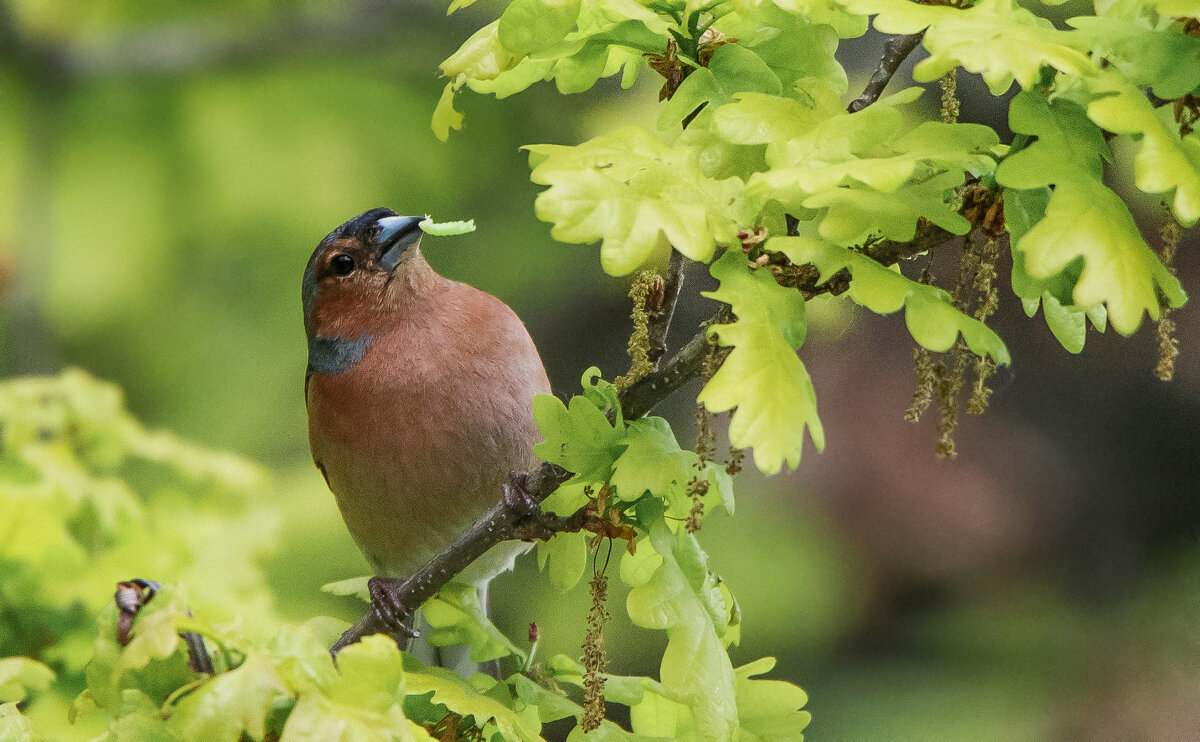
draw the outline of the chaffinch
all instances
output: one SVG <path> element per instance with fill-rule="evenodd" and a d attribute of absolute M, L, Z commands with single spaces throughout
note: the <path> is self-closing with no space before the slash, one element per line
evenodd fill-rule
<path fill-rule="evenodd" d="M 442 551 L 496 501 L 510 472 L 529 469 L 534 460 L 530 449 L 540 438 L 530 409 L 534 395 L 551 390 L 540 356 L 523 323 L 505 303 L 487 293 L 436 274 L 420 252 L 422 217 L 403 216 L 379 207 L 347 221 L 324 238 L 308 260 L 301 291 L 309 353 L 305 387 L 310 443 L 314 460 L 335 497 L 350 534 L 379 576 L 406 577 Z M 484 589 L 488 580 L 508 567 L 528 543 L 500 543 L 459 577 Z"/>

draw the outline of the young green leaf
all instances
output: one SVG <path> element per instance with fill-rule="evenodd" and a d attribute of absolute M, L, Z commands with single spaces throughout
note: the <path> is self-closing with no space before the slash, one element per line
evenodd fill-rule
<path fill-rule="evenodd" d="M 1044 218 L 1051 194 L 1048 187 L 1027 190 L 1009 189 L 1004 190 L 1005 221 L 1009 232 L 1013 258 L 1012 275 L 1013 290 L 1022 300 L 1027 316 L 1032 317 L 1040 306 L 1044 308 L 1044 318 L 1050 330 L 1068 352 L 1077 353 L 1083 349 L 1086 337 L 1086 320 L 1089 314 L 1093 315 L 1093 323 L 1102 333 L 1105 325 L 1106 311 L 1103 304 L 1086 309 L 1072 305 L 1072 296 L 1082 268 L 1082 259 L 1074 260 L 1060 273 L 1046 280 L 1033 279 L 1025 268 L 1025 254 L 1018 248 L 1028 231 Z"/>
<path fill-rule="evenodd" d="M 824 81 L 806 80 L 803 84 L 803 94 L 799 99 L 748 92 L 734 95 L 735 101 L 717 109 L 714 123 L 719 134 L 730 142 L 748 145 L 771 144 L 784 140 L 801 137 L 823 121 L 838 115 L 842 111 L 837 92 Z M 779 161 L 774 156 L 767 161 Z"/>
<path fill-rule="evenodd" d="M 482 28 L 466 40 L 456 52 L 441 63 L 440 68 L 444 76 L 453 79 L 462 76 L 469 79 L 487 80 L 497 77 L 500 73 L 513 67 L 519 58 L 504 47 L 499 38 L 499 21 L 497 20 Z"/>
<path fill-rule="evenodd" d="M 444 705 L 458 715 L 473 717 L 478 727 L 488 723 L 494 724 L 502 739 L 514 742 L 540 742 L 540 725 L 537 718 L 518 713 L 503 703 L 482 693 L 468 681 L 461 678 L 451 671 L 443 668 L 420 666 L 410 659 L 406 666 L 406 692 L 411 695 L 424 695 L 432 692 L 431 702 Z"/>
<path fill-rule="evenodd" d="M 942 169 L 981 172 L 990 172 L 994 162 L 987 154 L 999 143 L 996 133 L 988 127 L 974 124 L 948 124 L 940 122 L 925 122 L 897 139 L 871 148 L 870 153 L 859 154 L 848 152 L 843 156 L 809 157 L 789 167 L 778 167 L 754 179 L 769 188 L 794 189 L 811 194 L 842 186 L 861 184 L 882 192 L 894 192 L 919 175 Z"/>
<path fill-rule="evenodd" d="M 1135 162 L 1135 182 L 1138 188 L 1148 193 L 1162 193 L 1179 222 L 1186 226 L 1194 225 L 1200 218 L 1200 133 L 1195 132 L 1181 137 L 1172 116 L 1172 107 L 1166 104 L 1156 111 L 1146 97 L 1117 72 L 1108 71 L 1089 85 L 1090 91 L 1101 96 L 1088 104 L 1087 113 L 1096 123 L 1114 133 L 1133 135 L 1142 141 Z"/>
<path fill-rule="evenodd" d="M 370 597 L 368 585 L 369 576 L 349 578 L 322 585 L 321 590 L 334 595 L 343 596 L 354 596 L 365 601 L 369 601 Z"/>
<path fill-rule="evenodd" d="M 157 704 L 149 697 L 139 690 L 131 688 L 123 691 L 120 697 L 119 707 L 114 715 L 116 717 L 110 725 L 107 740 L 118 742 L 182 742 L 179 737 L 170 732 L 159 711 Z"/>
<path fill-rule="evenodd" d="M 671 699 L 664 693 L 647 690 L 640 701 L 630 706 L 630 722 L 632 730 L 636 733 L 674 740 L 683 740 L 694 739 L 696 734 L 694 716 L 688 706 Z"/>
<path fill-rule="evenodd" d="M 575 54 L 559 58 L 550 75 L 554 80 L 558 92 L 564 94 L 580 93 L 589 89 L 603 76 L 609 65 L 610 53 L 610 46 L 604 42 L 589 41 Z"/>
<path fill-rule="evenodd" d="M 43 742 L 44 738 L 34 730 L 32 722 L 23 715 L 15 702 L 0 703 L 0 739 L 16 742 Z"/>
<path fill-rule="evenodd" d="M 824 24 L 833 29 L 840 38 L 855 38 L 863 35 L 868 27 L 867 15 L 850 11 L 844 4 L 834 0 L 733 0 L 734 9 L 749 22 L 760 25 L 765 15 L 768 25 L 787 30 L 785 25 L 776 20 L 777 15 L 784 13 L 795 17 L 809 26 L 816 27 Z M 726 32 L 737 37 L 739 29 L 731 29 Z"/>
<path fill-rule="evenodd" d="M 593 365 L 585 371 L 581 378 L 581 384 L 585 398 L 606 414 L 612 414 L 618 429 L 625 423 L 620 403 L 618 387 L 613 383 L 602 378 L 601 370 Z"/>
<path fill-rule="evenodd" d="M 426 638 L 434 646 L 466 645 L 470 647 L 471 662 L 484 662 L 512 655 L 519 657 L 524 662 L 525 653 L 510 642 L 494 625 L 487 616 L 480 602 L 477 590 L 473 586 L 451 581 L 439 593 L 425 603 L 422 609 L 426 620 L 432 628 Z"/>
<path fill-rule="evenodd" d="M 564 592 L 574 587 L 581 579 L 587 563 L 587 533 L 558 533 L 548 540 L 539 542 L 537 546 L 538 568 L 547 571 L 551 584 L 558 590 Z"/>
<path fill-rule="evenodd" d="M 577 396 L 571 399 L 568 407 L 554 396 L 542 394 L 534 398 L 533 412 L 541 433 L 546 440 L 534 446 L 533 453 L 544 461 L 557 464 L 574 473 L 582 481 L 603 483 L 608 481 L 613 463 L 622 451 L 621 432 L 615 429 L 601 410 L 585 397 Z"/>
<path fill-rule="evenodd" d="M 925 219 L 955 234 L 967 234 L 971 224 L 959 213 L 953 200 L 955 188 L 964 183 L 963 171 L 952 170 L 939 173 L 923 181 L 907 184 L 892 192 L 883 192 L 864 187 L 841 187 L 825 190 L 804 199 L 801 203 L 805 208 L 828 210 L 820 220 L 819 233 L 826 239 L 841 245 L 856 245 L 873 236 L 904 242 L 914 239 L 918 220 Z"/>
<path fill-rule="evenodd" d="M 1061 98 L 1050 102 L 1041 94 L 1025 91 L 1014 97 L 1009 108 L 1009 124 L 1013 131 L 1038 137 L 1032 144 L 1005 157 L 996 170 L 997 180 L 1011 188 L 1032 189 L 1058 182 L 1067 177 L 1093 179 L 1101 177 L 1104 162 L 1112 161 L 1111 153 L 1100 129 L 1090 121 L 1084 108 L 1075 102 Z"/>
<path fill-rule="evenodd" d="M 1069 353 L 1080 353 L 1084 347 L 1086 336 L 1086 314 L 1083 310 L 1073 306 L 1064 306 L 1052 295 L 1047 293 L 1041 297 L 1043 310 L 1047 325 L 1053 334 Z"/>
<path fill-rule="evenodd" d="M 704 294 L 730 305 L 737 322 L 710 327 L 710 332 L 722 346 L 734 348 L 700 393 L 698 400 L 714 413 L 737 409 L 732 413 L 729 430 L 731 445 L 741 448 L 753 447 L 756 465 L 766 473 L 777 473 L 785 463 L 793 468 L 799 464 L 806 426 L 817 450 L 824 448 L 824 431 L 817 414 L 815 394 L 810 377 L 795 352 L 803 342 L 806 328 L 803 299 L 797 291 L 780 287 L 767 270 L 750 271 L 740 250 L 730 251 L 712 265 L 711 272 L 721 282 L 718 290 Z"/>
<path fill-rule="evenodd" d="M 509 51 L 517 55 L 529 55 L 557 44 L 573 29 L 580 12 L 581 0 L 513 0 L 504 11 L 499 19 L 498 32 L 499 41 Z"/>
<path fill-rule="evenodd" d="M 974 353 L 981 356 L 988 355 L 998 364 L 1009 364 L 1010 356 L 1002 340 L 987 326 L 955 309 L 948 293 L 941 289 L 914 281 L 852 250 L 811 238 L 779 237 L 768 240 L 767 249 L 784 253 L 793 263 L 815 265 L 823 281 L 844 268 L 852 275 L 847 295 L 855 302 L 879 314 L 893 313 L 904 306 L 906 323 L 914 339 L 924 347 L 939 352 L 949 350 L 960 334 Z"/>
<path fill-rule="evenodd" d="M 1079 17 L 1068 19 L 1067 23 L 1077 29 L 1097 56 L 1101 56 L 1107 60 L 1136 86 L 1148 86 L 1161 99 L 1172 100 L 1193 92 L 1200 84 L 1200 39 L 1175 30 L 1150 27 L 1150 22 L 1144 15 L 1138 14 L 1132 17 Z"/>
<path fill-rule="evenodd" d="M 699 458 L 695 452 L 681 449 L 667 421 L 657 416 L 630 421 L 626 436 L 622 442 L 627 447 L 614 464 L 610 483 L 615 487 L 617 498 L 628 501 L 638 500 L 645 492 L 665 500 L 669 514 L 674 517 L 686 517 L 692 504 L 687 492 L 688 482 L 699 474 Z"/>
<path fill-rule="evenodd" d="M 716 107 L 732 101 L 734 93 L 750 91 L 778 96 L 783 91 L 780 79 L 770 67 L 753 51 L 738 43 L 721 45 L 713 54 L 707 67 L 694 68 L 663 109 L 658 121 L 659 130 L 666 130 L 678 125 L 698 108 L 705 105 Z"/>
<path fill-rule="evenodd" d="M 1193 18 L 1200 17 L 1200 3 L 1195 0 L 1149 0 L 1148 4 L 1154 6 L 1160 14 L 1170 17 L 1183 18 Z"/>
<path fill-rule="evenodd" d="M 1177 279 L 1165 268 L 1144 241 L 1125 203 L 1099 180 L 1102 159 L 1107 159 L 1108 149 L 1095 125 L 1085 120 L 1079 106 L 1061 99 L 1049 104 L 1039 95 L 1027 92 L 1015 98 L 1010 109 L 1010 122 L 1016 131 L 1040 137 L 1030 148 L 1010 155 L 995 171 L 999 183 L 1020 190 L 1056 185 L 1042 218 L 1014 240 L 1015 286 L 1027 300 L 1040 297 L 1037 288 L 1053 292 L 1060 305 L 1071 305 L 1085 310 L 1103 303 L 1114 328 L 1123 334 L 1135 332 L 1144 313 L 1159 317 L 1158 291 L 1165 296 L 1170 306 L 1179 306 L 1187 299 Z M 1114 85 L 1119 95 L 1094 101 L 1086 111 L 1091 118 L 1126 131 L 1146 130 L 1142 158 L 1149 144 L 1151 159 L 1176 177 L 1154 174 L 1149 181 L 1161 191 L 1169 187 L 1163 180 L 1178 181 L 1177 204 L 1189 205 L 1188 176 L 1200 178 L 1185 161 L 1171 160 L 1170 155 L 1181 156 L 1181 152 L 1162 150 L 1160 136 L 1166 133 L 1141 94 L 1121 95 L 1127 83 L 1114 72 L 1097 78 L 1093 85 Z M 1080 271 L 1067 297 L 1055 290 L 1065 271 Z M 1056 323 L 1074 348 L 1076 341 L 1064 322 Z"/>
<path fill-rule="evenodd" d="M 55 673 L 48 667 L 42 663 L 27 657 L 10 657 L 0 659 L 0 703 L 18 703 L 25 700 L 31 691 L 39 691 L 46 690 L 55 677 Z"/>
<path fill-rule="evenodd" d="M 775 665 L 775 659 L 767 657 L 735 669 L 739 724 L 741 728 L 740 740 L 768 742 L 802 742 L 803 731 L 811 721 L 811 713 L 802 709 L 808 702 L 807 694 L 799 687 L 783 681 L 755 679 L 753 677 L 770 671 Z"/>
<path fill-rule="evenodd" d="M 372 635 L 341 651 L 338 657 L 338 673 L 319 687 L 301 693 L 282 730 L 282 739 L 288 742 L 317 742 L 321 740 L 362 740 L 366 742 L 401 740 L 405 742 L 432 742 L 432 737 L 421 727 L 406 718 L 402 710 L 406 680 L 400 653 L 393 640 L 383 635 Z"/>
<path fill-rule="evenodd" d="M 716 245 L 731 245 L 737 242 L 737 218 L 742 183 L 734 177 L 720 182 L 700 175 L 693 150 L 665 145 L 644 129 L 629 126 L 574 147 L 554 145 L 529 145 L 532 181 L 550 187 L 538 196 L 535 205 L 538 218 L 555 224 L 550 234 L 563 242 L 586 243 L 601 240 L 602 267 L 612 275 L 626 275 L 671 245 L 692 260 L 710 261 Z"/>
<path fill-rule="evenodd" d="M 934 81 L 957 66 L 982 75 L 993 95 L 1000 95 L 1007 91 L 1015 79 L 1023 89 L 1029 89 L 1040 81 L 1042 66 L 1047 65 L 1070 75 L 1085 76 L 1096 74 L 1098 68 L 1080 48 L 1087 42 L 1076 33 L 1056 30 L 1050 22 L 1021 7 L 1013 0 L 982 0 L 963 9 L 949 5 L 926 5 L 905 0 L 840 0 L 853 12 L 877 15 L 873 24 L 880 32 L 910 34 L 926 30 L 922 42 L 931 55 L 917 64 L 913 71 L 913 80 Z"/>
<path fill-rule="evenodd" d="M 166 596 L 162 590 L 153 602 L 140 612 L 129 644 L 123 648 L 115 641 L 116 609 L 114 604 L 103 611 L 97 621 L 99 631 L 95 642 L 94 657 L 87 667 L 88 692 L 99 706 L 111 710 L 120 706 L 124 691 L 137 688 L 152 694 L 165 696 L 171 691 L 196 678 L 187 667 L 186 651 L 178 636 L 176 622 L 186 617 L 187 609 L 168 587 Z"/>
<path fill-rule="evenodd" d="M 1045 280 L 1059 274 L 1080 257 L 1085 262 L 1073 291 L 1073 305 L 1085 308 L 1105 303 L 1109 320 L 1118 332 L 1128 335 L 1136 331 L 1145 313 L 1156 319 L 1160 314 L 1158 292 L 1166 297 L 1169 306 L 1181 306 L 1187 299 L 1177 278 L 1168 271 L 1145 243 L 1126 205 L 1116 194 L 1096 180 L 1065 180 L 1057 185 L 1043 219 L 1028 232 L 1016 247 L 1023 255 L 1028 273 L 1036 279 Z"/>
<path fill-rule="evenodd" d="M 721 107 L 717 112 L 715 122 L 719 134 L 736 144 L 767 144 L 766 161 L 773 169 L 803 165 L 815 161 L 830 163 L 877 155 L 876 149 L 895 138 L 901 130 L 903 118 L 895 106 L 914 101 L 921 93 L 921 88 L 910 88 L 882 99 L 866 109 L 852 114 L 845 111 L 836 92 L 825 81 L 807 78 L 797 82 L 798 100 L 750 93 L 738 94 L 738 102 Z"/>
<path fill-rule="evenodd" d="M 656 522 L 649 528 L 653 550 L 663 558 L 649 580 L 631 589 L 626 604 L 630 619 L 639 626 L 665 630 L 669 639 L 660 668 L 660 678 L 665 695 L 672 700 L 687 706 L 695 718 L 696 740 L 713 741 L 731 739 L 737 726 L 733 671 L 708 609 L 676 560 L 677 545 L 692 537 L 680 528 L 678 536 L 671 533 L 660 514 L 654 519 L 649 514 L 655 507 L 639 508 L 639 515 Z"/>
<path fill-rule="evenodd" d="M 472 91 L 483 94 L 491 94 L 500 100 L 525 90 L 536 83 L 549 78 L 556 63 L 556 59 L 531 58 L 527 57 L 491 78 L 480 79 L 460 77 Z"/>
<path fill-rule="evenodd" d="M 287 691 L 275 668 L 275 660 L 265 654 L 253 653 L 237 668 L 211 677 L 181 699 L 174 707 L 167 726 L 183 739 L 217 742 L 236 742 L 241 739 L 243 731 L 253 739 L 261 739 L 265 734 L 266 719 L 276 698 L 287 695 Z"/>
<path fill-rule="evenodd" d="M 451 130 L 458 131 L 463 129 L 464 114 L 454 109 L 454 98 L 461 83 L 452 80 L 446 84 L 440 97 L 431 120 L 431 129 L 437 138 L 443 142 L 447 141 Z"/>
<path fill-rule="evenodd" d="M 770 68 L 781 83 L 783 94 L 792 95 L 798 81 L 808 78 L 824 80 L 841 95 L 848 90 L 848 80 L 844 69 L 836 58 L 839 33 L 829 25 L 807 22 L 799 15 L 782 11 L 768 2 L 746 14 L 736 13 L 725 16 L 716 23 L 715 27 L 753 52 Z M 865 31 L 865 17 L 855 17 L 862 22 Z M 830 5 L 840 10 L 840 6 L 831 0 Z"/>

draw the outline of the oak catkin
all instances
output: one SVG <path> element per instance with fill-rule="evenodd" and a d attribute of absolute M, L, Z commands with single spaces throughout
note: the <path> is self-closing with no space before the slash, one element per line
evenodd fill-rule
<path fill-rule="evenodd" d="M 647 375 L 653 370 L 653 364 L 650 358 L 650 342 L 649 331 L 650 311 L 648 305 L 648 300 L 654 292 L 656 285 L 661 285 L 663 281 L 662 277 L 650 271 L 644 271 L 639 274 L 632 284 L 628 295 L 632 301 L 631 319 L 633 327 L 628 343 L 627 349 L 630 360 L 630 368 L 625 375 L 617 377 L 614 382 L 620 390 L 625 390 L 631 385 Z"/>
<path fill-rule="evenodd" d="M 946 123 L 957 123 L 960 112 L 960 104 L 956 94 L 956 69 L 952 69 L 943 76 L 940 80 L 942 90 L 941 109 L 941 120 Z"/>
<path fill-rule="evenodd" d="M 604 628 L 609 616 L 606 606 L 608 579 L 605 571 L 597 571 L 590 584 L 592 603 L 587 620 L 588 627 L 583 648 L 583 662 L 585 669 L 583 680 L 584 688 L 584 712 L 580 724 L 585 734 L 600 727 L 606 715 L 606 705 L 604 692 L 607 663 L 604 647 Z"/>
<path fill-rule="evenodd" d="M 1169 317 L 1171 310 L 1167 298 L 1159 291 L 1160 315 L 1156 329 L 1158 344 L 1158 358 L 1155 369 L 1155 375 L 1159 380 L 1168 381 L 1173 379 L 1176 359 L 1180 353 L 1175 321 Z M 1174 259 L 1182 234 L 1182 229 L 1167 204 L 1163 203 L 1164 223 L 1160 233 L 1161 242 L 1160 255 L 1163 265 L 1174 275 Z"/>

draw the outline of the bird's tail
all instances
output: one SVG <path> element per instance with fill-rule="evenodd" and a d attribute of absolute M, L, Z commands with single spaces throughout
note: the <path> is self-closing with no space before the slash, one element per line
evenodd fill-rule
<path fill-rule="evenodd" d="M 424 616 L 423 611 L 418 611 L 414 621 L 414 628 L 420 634 L 417 638 L 409 640 L 406 650 L 415 658 L 427 665 L 442 667 L 451 670 L 461 677 L 468 678 L 477 673 L 483 673 L 498 678 L 499 669 L 496 661 L 481 663 L 473 662 L 470 657 L 471 649 L 468 645 L 456 645 L 437 647 L 430 644 L 427 639 L 432 628 Z M 481 604 L 486 615 L 488 604 L 488 584 L 484 583 L 477 586 Z"/>
<path fill-rule="evenodd" d="M 499 666 L 497 662 L 475 663 L 470 660 L 470 647 L 461 645 L 437 647 L 428 644 L 426 639 L 431 627 L 419 611 L 415 621 L 415 628 L 422 635 L 410 643 L 409 651 L 419 660 L 428 665 L 435 665 L 452 670 L 462 677 L 467 678 L 474 674 L 482 672 L 499 679 Z M 476 587 L 484 614 L 488 615 L 488 589 L 490 580 L 504 572 L 512 571 L 516 558 L 532 548 L 534 544 L 518 541 L 506 541 L 496 545 L 464 570 L 456 579 Z"/>

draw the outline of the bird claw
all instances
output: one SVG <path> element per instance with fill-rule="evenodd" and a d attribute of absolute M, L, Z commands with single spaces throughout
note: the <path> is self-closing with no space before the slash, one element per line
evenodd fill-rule
<path fill-rule="evenodd" d="M 377 618 L 392 633 L 410 638 L 416 638 L 421 635 L 409 625 L 413 616 L 400 601 L 401 582 L 395 578 L 373 577 L 368 580 L 368 589 L 373 610 Z"/>
<path fill-rule="evenodd" d="M 511 472 L 509 476 L 509 482 L 502 486 L 505 504 L 512 510 L 522 516 L 532 516 L 540 513 L 540 503 L 528 491 L 527 474 L 520 472 Z"/>

